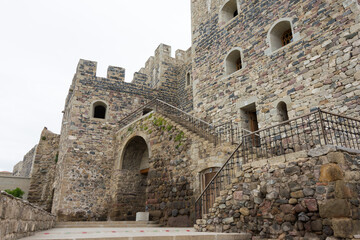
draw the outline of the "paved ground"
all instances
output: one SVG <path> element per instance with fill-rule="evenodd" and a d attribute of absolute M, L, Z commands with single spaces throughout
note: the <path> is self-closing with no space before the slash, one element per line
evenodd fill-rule
<path fill-rule="evenodd" d="M 246 236 L 241 234 L 231 234 L 209 233 L 201 233 L 195 232 L 193 228 L 55 228 L 50 230 L 39 232 L 33 236 L 21 239 L 23 240 L 32 240 L 36 239 L 41 240 L 47 239 L 48 240 L 55 239 L 60 240 L 68 240 L 70 239 L 75 240 L 80 239 L 84 240 L 86 239 L 93 240 L 97 239 L 100 240 L 117 240 L 115 239 L 124 240 L 237 240 L 250 239 Z"/>

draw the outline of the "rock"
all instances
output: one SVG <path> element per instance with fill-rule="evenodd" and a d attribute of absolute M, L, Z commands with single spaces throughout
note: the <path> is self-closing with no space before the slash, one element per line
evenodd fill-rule
<path fill-rule="evenodd" d="M 323 186 L 317 186 L 316 189 L 316 193 L 321 194 L 325 194 L 326 192 L 326 188 Z"/>
<path fill-rule="evenodd" d="M 315 191 L 314 189 L 310 188 L 305 188 L 304 187 L 303 192 L 306 197 L 312 197 L 314 195 Z"/>
<path fill-rule="evenodd" d="M 278 195 L 280 195 L 276 192 L 274 191 L 266 195 L 266 198 L 270 200 L 272 200 L 278 198 Z"/>
<path fill-rule="evenodd" d="M 281 229 L 285 232 L 291 231 L 293 228 L 292 224 L 290 222 L 286 222 L 281 225 Z"/>
<path fill-rule="evenodd" d="M 350 206 L 348 202 L 346 200 L 342 199 L 329 199 L 331 200 L 327 200 L 324 204 L 320 204 L 319 206 L 319 210 L 320 216 L 323 218 L 334 218 L 349 217 L 350 215 Z"/>
<path fill-rule="evenodd" d="M 314 212 L 318 211 L 318 208 L 316 199 L 304 199 L 304 201 L 305 205 L 310 212 Z"/>
<path fill-rule="evenodd" d="M 250 212 L 248 208 L 240 208 L 240 213 L 245 216 L 248 216 Z"/>
<path fill-rule="evenodd" d="M 289 201 L 289 204 L 294 204 L 298 203 L 297 199 L 293 198 L 292 197 Z"/>
<path fill-rule="evenodd" d="M 222 220 L 222 223 L 225 224 L 229 224 L 234 222 L 234 218 L 232 217 L 228 218 L 226 218 Z"/>
<path fill-rule="evenodd" d="M 221 209 L 225 209 L 226 207 L 226 205 L 224 204 L 220 204 L 219 207 Z"/>
<path fill-rule="evenodd" d="M 353 229 L 352 220 L 348 218 L 338 218 L 332 220 L 332 227 L 334 232 L 334 236 L 336 237 L 347 238 L 352 238 L 353 234 Z"/>
<path fill-rule="evenodd" d="M 206 223 L 206 220 L 202 219 L 197 219 L 196 222 L 197 225 L 206 225 L 207 221 Z"/>
<path fill-rule="evenodd" d="M 301 212 L 298 216 L 298 220 L 302 222 L 306 222 L 310 220 L 310 218 L 303 212 Z"/>
<path fill-rule="evenodd" d="M 285 214 L 293 213 L 296 212 L 292 209 L 294 208 L 293 205 L 288 204 L 284 204 L 280 206 L 280 208 L 281 212 Z"/>
<path fill-rule="evenodd" d="M 306 208 L 300 204 L 297 204 L 294 208 L 295 212 L 298 213 L 302 212 L 306 212 Z"/>
<path fill-rule="evenodd" d="M 320 172 L 320 176 L 319 181 L 324 182 L 330 182 L 334 181 L 341 180 L 344 178 L 344 175 L 342 171 L 338 165 L 332 163 L 321 166 Z"/>
<path fill-rule="evenodd" d="M 329 226 L 324 226 L 323 229 L 323 233 L 327 236 L 332 236 L 334 234 L 332 228 Z"/>
<path fill-rule="evenodd" d="M 337 181 L 335 185 L 335 196 L 336 198 L 340 198 L 344 199 L 346 198 L 350 198 L 354 197 L 351 195 L 353 195 L 350 189 L 345 183 L 344 181 Z"/>
<path fill-rule="evenodd" d="M 300 168 L 297 166 L 293 166 L 291 167 L 285 168 L 285 173 L 289 175 L 300 174 Z"/>
<path fill-rule="evenodd" d="M 318 147 L 310 150 L 309 149 L 308 156 L 313 157 L 317 157 L 328 154 L 330 152 L 334 152 L 336 151 L 336 147 L 335 146 L 327 145 L 325 146 Z"/>
<path fill-rule="evenodd" d="M 293 198 L 303 198 L 304 196 L 303 191 L 302 190 L 298 190 L 300 191 L 293 192 L 289 195 Z"/>
<path fill-rule="evenodd" d="M 180 213 L 179 212 L 177 209 L 173 209 L 172 212 L 172 216 L 174 217 L 178 217 L 176 216 Z"/>
<path fill-rule="evenodd" d="M 312 231 L 316 232 L 321 231 L 322 231 L 323 226 L 322 223 L 321 219 L 316 220 L 311 222 L 311 227 Z"/>
<path fill-rule="evenodd" d="M 330 163 L 345 164 L 345 160 L 344 153 L 340 152 L 332 152 L 327 155 L 328 160 Z"/>

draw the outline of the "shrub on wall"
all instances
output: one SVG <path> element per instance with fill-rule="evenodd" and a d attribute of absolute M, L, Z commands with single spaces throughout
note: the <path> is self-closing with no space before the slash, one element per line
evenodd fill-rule
<path fill-rule="evenodd" d="M 22 196 L 23 196 L 25 192 L 20 189 L 21 188 L 15 188 L 17 189 L 9 190 L 11 189 L 7 189 L 4 191 L 11 195 L 13 195 L 13 196 L 18 198 L 22 198 Z"/>

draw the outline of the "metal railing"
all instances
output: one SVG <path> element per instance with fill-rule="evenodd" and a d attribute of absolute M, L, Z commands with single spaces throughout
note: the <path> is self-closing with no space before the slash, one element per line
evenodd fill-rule
<path fill-rule="evenodd" d="M 241 169 L 243 164 L 248 163 L 256 159 L 269 158 L 303 150 L 308 150 L 317 146 L 326 145 L 333 145 L 355 149 L 360 149 L 360 120 L 324 111 L 319 110 L 306 115 L 289 120 L 273 126 L 250 133 L 241 136 L 242 141 L 228 159 L 223 166 L 210 181 L 196 201 L 195 205 L 196 215 L 196 219 L 201 218 L 203 214 L 207 214 L 215 202 L 217 197 L 221 195 L 221 191 L 226 190 L 228 185 L 232 184 L 232 180 Z M 233 134 L 232 138 L 236 138 Z"/>
<path fill-rule="evenodd" d="M 146 113 L 154 110 L 164 115 L 165 116 L 195 132 L 201 136 L 205 138 L 214 143 L 217 143 L 217 135 L 214 127 L 210 124 L 185 112 L 182 110 L 163 101 L 158 99 L 155 99 L 137 109 L 121 120 L 119 121 L 120 129 L 126 126 L 137 119 L 142 116 Z"/>

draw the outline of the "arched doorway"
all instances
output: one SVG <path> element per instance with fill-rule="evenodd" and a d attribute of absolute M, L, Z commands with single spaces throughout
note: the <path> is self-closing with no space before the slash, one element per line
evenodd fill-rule
<path fill-rule="evenodd" d="M 124 221 L 124 220 L 131 221 L 136 219 L 136 212 L 143 212 L 145 211 L 147 176 L 149 169 L 149 150 L 146 141 L 141 136 L 135 136 L 128 141 L 122 152 L 121 163 L 117 185 L 116 203 L 111 214 L 111 220 Z"/>

